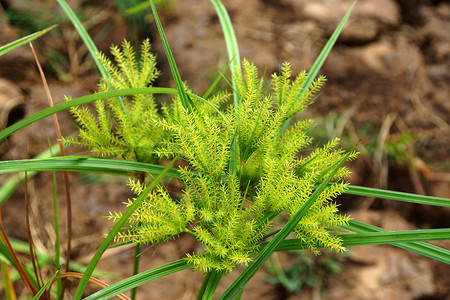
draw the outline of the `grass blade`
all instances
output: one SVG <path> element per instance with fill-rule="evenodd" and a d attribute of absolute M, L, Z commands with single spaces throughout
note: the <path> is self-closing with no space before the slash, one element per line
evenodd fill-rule
<path fill-rule="evenodd" d="M 339 24 L 330 38 L 315 61 L 313 65 L 309 71 L 307 76 L 301 87 L 298 96 L 297 94 L 297 99 L 301 98 L 302 96 L 307 90 L 313 81 L 316 77 L 323 64 L 331 51 L 333 47 L 344 27 L 357 1 L 354 1 L 350 8 L 349 8 Z"/>
<path fill-rule="evenodd" d="M 350 151 L 340 160 L 325 170 L 322 174 L 325 174 L 332 170 L 328 175 L 304 204 L 269 243 L 265 246 L 255 259 L 244 271 L 230 286 L 220 297 L 219 299 L 233 299 L 248 282 L 256 273 L 284 239 L 289 235 L 301 219 L 323 191 L 336 173 L 348 158 L 351 153 Z"/>
<path fill-rule="evenodd" d="M 70 7 L 65 0 L 56 0 L 60 5 L 76 29 L 87 48 L 91 55 L 99 71 L 103 77 L 109 78 L 110 76 L 106 69 L 99 60 L 98 57 L 99 52 L 95 44 L 81 23 L 81 22 L 74 12 Z"/>
<path fill-rule="evenodd" d="M 140 245 L 136 243 L 135 248 L 133 263 L 133 273 L 131 274 L 135 275 L 138 274 L 139 270 L 140 253 L 141 249 Z M 137 291 L 137 287 L 136 287 L 131 290 L 131 299 L 134 300 L 136 299 Z"/>
<path fill-rule="evenodd" d="M 207 287 L 211 278 L 212 274 L 212 272 L 207 272 L 203 279 L 203 281 L 199 291 L 197 294 L 196 300 L 202 300 Z"/>
<path fill-rule="evenodd" d="M 421 204 L 428 205 L 433 205 L 437 206 L 450 207 L 450 199 L 428 196 L 401 192 L 385 190 L 373 188 L 364 187 L 356 186 L 349 185 L 344 193 L 354 195 L 377 198 L 408 202 Z"/>
<path fill-rule="evenodd" d="M 224 39 L 226 44 L 232 77 L 232 85 L 233 89 L 234 105 L 236 109 L 240 104 L 240 99 L 237 92 L 235 88 L 234 78 L 236 72 L 241 72 L 239 50 L 235 34 L 231 20 L 227 11 L 225 7 L 220 0 L 210 0 L 214 6 L 220 22 L 224 35 Z"/>
<path fill-rule="evenodd" d="M 450 251 L 427 243 L 421 242 L 412 242 L 410 243 L 392 243 L 394 246 L 417 253 L 424 256 L 440 261 L 445 263 L 450 264 Z M 354 232 L 358 232 L 362 233 L 369 232 L 375 232 L 386 231 L 386 230 L 378 227 L 360 222 L 359 221 L 351 220 L 348 225 L 343 227 Z"/>
<path fill-rule="evenodd" d="M 42 287 L 33 298 L 33 300 L 39 300 L 55 277 L 59 274 L 59 270 L 58 269 L 55 273 Z"/>
<path fill-rule="evenodd" d="M 423 229 L 399 231 L 378 231 L 366 232 L 355 234 L 346 234 L 338 235 L 343 241 L 343 246 L 347 247 L 350 246 L 371 245 L 388 244 L 414 243 L 417 242 L 429 241 L 450 240 L 450 228 L 445 228 L 443 229 Z M 275 251 L 302 250 L 309 249 L 308 245 L 302 242 L 301 239 L 290 239 L 282 241 Z M 261 249 L 269 243 L 265 242 L 261 244 Z M 345 226 L 346 228 L 350 228 L 349 226 Z"/>
<path fill-rule="evenodd" d="M 213 297 L 219 283 L 223 275 L 223 271 L 212 271 L 208 281 L 208 283 L 204 292 L 202 299 L 206 300 L 210 300 Z"/>
<path fill-rule="evenodd" d="M 17 131 L 55 113 L 63 111 L 71 107 L 86 104 L 94 101 L 99 100 L 122 96 L 126 96 L 138 94 L 175 94 L 178 92 L 176 90 L 168 88 L 140 88 L 132 89 L 116 90 L 105 92 L 88 95 L 84 96 L 60 103 L 42 110 L 39 112 L 21 120 L 10 126 L 0 132 L 0 141 Z"/>
<path fill-rule="evenodd" d="M 87 267 L 79 284 L 75 292 L 73 299 L 77 300 L 81 299 L 82 296 L 88 282 L 93 272 L 101 257 L 105 251 L 111 243 L 116 235 L 133 213 L 138 207 L 142 202 L 148 194 L 158 183 L 165 175 L 171 168 L 176 159 L 175 157 L 164 169 L 148 186 L 139 196 L 129 208 L 125 212 L 122 216 L 116 223 L 102 243 L 97 250 L 94 255 Z"/>
<path fill-rule="evenodd" d="M 356 3 L 355 0 L 344 16 L 332 35 L 326 44 L 317 58 L 309 71 L 307 76 L 302 84 L 296 97 L 296 99 L 300 99 L 308 89 L 312 82 L 313 82 L 322 66 L 332 49 L 335 43 L 343 29 Z M 283 124 L 282 133 L 286 129 L 290 121 L 290 119 Z"/>
<path fill-rule="evenodd" d="M 56 269 L 60 270 L 61 264 L 60 238 L 60 225 L 59 220 L 57 191 L 56 172 L 54 171 L 52 172 L 53 190 L 53 216 L 54 238 L 54 264 Z M 56 284 L 57 286 L 57 295 L 62 295 L 63 287 L 62 281 L 58 280 Z"/>
<path fill-rule="evenodd" d="M 344 242 L 345 246 L 371 245 L 378 244 L 390 244 L 394 243 L 427 241 L 450 240 L 450 228 L 445 228 L 443 229 L 422 229 L 416 230 L 394 231 L 371 232 L 365 233 L 352 234 L 340 235 Z"/>
<path fill-rule="evenodd" d="M 108 299 L 118 294 L 126 291 L 146 283 L 165 276 L 190 268 L 185 259 L 181 259 L 152 269 L 151 269 L 125 279 L 99 291 L 83 299 L 86 300 Z"/>
<path fill-rule="evenodd" d="M 43 159 L 14 160 L 10 161 L 0 161 L 0 174 L 17 172 L 32 171 L 64 171 L 87 172 L 100 173 L 132 177 L 135 172 L 142 172 L 154 174 L 159 174 L 166 171 L 163 166 L 140 162 L 109 159 L 86 156 L 67 156 L 65 157 L 59 157 Z M 175 177 L 179 177 L 180 175 L 176 169 L 171 169 L 167 171 L 166 176 Z"/>
<path fill-rule="evenodd" d="M 191 110 L 193 105 L 192 101 L 186 92 L 174 58 L 167 39 L 164 32 L 163 28 L 156 10 L 156 8 L 152 0 L 149 0 L 157 27 L 163 44 L 169 64 L 178 92 L 180 99 L 182 103 L 183 107 L 189 111 Z"/>
<path fill-rule="evenodd" d="M 53 25 L 45 29 L 29 35 L 21 38 L 17 40 L 5 45 L 0 47 L 0 56 L 8 52 L 25 44 L 43 35 L 57 26 L 58 25 Z"/>
<path fill-rule="evenodd" d="M 30 116 L 19 121 L 0 132 L 0 141 L 17 131 L 30 125 L 51 115 L 65 110 L 71 107 L 82 105 L 93 102 L 93 101 L 107 99 L 115 97 L 126 96 L 141 94 L 176 94 L 179 92 L 175 89 L 156 87 L 152 87 L 148 88 L 139 88 L 116 90 L 88 95 L 66 101 L 47 108 L 42 110 L 37 113 Z M 188 94 L 191 96 L 205 102 L 210 103 L 207 100 L 192 94 Z M 225 120 L 229 120 L 223 114 L 218 111 L 218 109 L 211 105 L 221 116 Z"/>

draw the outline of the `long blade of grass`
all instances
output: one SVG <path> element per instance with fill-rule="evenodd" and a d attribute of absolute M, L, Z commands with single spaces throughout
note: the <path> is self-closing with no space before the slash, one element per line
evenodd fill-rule
<path fill-rule="evenodd" d="M 75 292 L 73 299 L 77 300 L 81 299 L 82 296 L 88 282 L 93 272 L 101 257 L 113 240 L 116 235 L 122 228 L 133 213 L 147 196 L 149 192 L 153 189 L 171 168 L 174 163 L 176 159 L 175 157 L 164 169 L 148 186 L 137 198 L 131 206 L 125 211 L 120 219 L 116 223 L 97 250 L 94 255 L 87 267 L 79 284 Z"/>
<path fill-rule="evenodd" d="M 42 110 L 37 113 L 30 116 L 19 121 L 0 132 L 0 141 L 9 136 L 15 132 L 51 115 L 65 110 L 71 107 L 86 104 L 98 100 L 107 99 L 116 97 L 143 94 L 176 94 L 178 93 L 177 89 L 154 87 L 148 88 L 136 88 L 132 89 L 116 90 L 88 95 L 72 99 L 69 101 L 63 102 Z M 190 94 L 193 97 L 195 97 L 202 101 L 208 101 L 198 96 Z M 226 120 L 227 120 L 225 116 L 221 115 Z"/>
<path fill-rule="evenodd" d="M 60 5 L 70 20 L 80 36 L 87 48 L 99 71 L 103 77 L 109 78 L 111 76 L 106 69 L 101 63 L 98 57 L 99 52 L 95 44 L 81 23 L 81 22 L 74 12 L 70 7 L 65 0 L 56 0 Z"/>
<path fill-rule="evenodd" d="M 349 185 L 344 193 L 348 194 L 355 195 L 385 199 L 415 203 L 427 205 L 433 205 L 437 206 L 450 207 L 450 199 L 422 195 L 393 191 L 365 187 Z"/>
<path fill-rule="evenodd" d="M 87 172 L 101 173 L 124 176 L 130 176 L 134 174 L 134 172 L 144 172 L 154 174 L 161 174 L 165 169 L 163 166 L 139 162 L 118 160 L 101 158 L 86 156 L 67 156 L 65 157 L 58 157 L 43 159 L 37 159 L 5 161 L 0 161 L 0 174 L 29 171 L 64 171 Z M 179 177 L 180 175 L 176 169 L 171 169 L 167 171 L 166 176 L 175 177 Z"/>
<path fill-rule="evenodd" d="M 309 71 L 307 76 L 302 84 L 296 97 L 297 100 L 301 99 L 301 98 L 307 91 L 319 72 L 322 66 L 332 49 L 334 45 L 342 31 L 357 1 L 354 1 L 350 8 L 349 8 L 339 24 L 317 58 Z M 286 129 L 290 121 L 290 119 L 283 124 L 282 133 Z"/>
<path fill-rule="evenodd" d="M 55 277 L 59 274 L 59 270 L 57 270 L 53 276 L 45 283 L 33 298 L 33 300 L 39 300 L 42 295 L 46 292 L 46 290 Z"/>
<path fill-rule="evenodd" d="M 208 300 L 212 299 L 214 295 L 218 285 L 223 275 L 223 271 L 212 271 L 209 279 L 208 284 L 204 292 L 202 300 Z"/>
<path fill-rule="evenodd" d="M 334 45 L 342 31 L 357 1 L 354 1 L 350 8 L 349 8 L 339 24 L 330 38 L 315 61 L 303 83 L 297 96 L 297 99 L 300 99 L 307 90 L 316 77 L 323 64 L 331 51 Z"/>
<path fill-rule="evenodd" d="M 230 65 L 230 61 L 220 72 L 219 70 L 219 74 L 216 78 L 202 97 L 206 99 L 207 98 L 208 98 L 217 86 L 221 79 L 225 78 L 225 76 L 224 74 L 229 67 Z"/>
<path fill-rule="evenodd" d="M 155 21 L 161 38 L 170 67 L 180 99 L 184 108 L 190 112 L 193 106 L 192 101 L 186 91 L 180 75 L 174 58 L 167 39 L 166 37 L 155 6 L 152 0 L 149 0 Z"/>
<path fill-rule="evenodd" d="M 138 274 L 139 270 L 140 253 L 141 247 L 138 243 L 137 245 L 136 243 L 135 248 L 133 263 L 133 273 L 131 274 L 135 275 Z M 133 300 L 137 299 L 136 298 L 137 292 L 137 287 L 136 287 L 132 289 L 131 292 L 130 298 Z"/>
<path fill-rule="evenodd" d="M 449 264 L 450 264 L 450 251 L 427 243 L 421 242 L 412 242 L 410 243 L 392 243 L 392 245 L 403 249 L 408 250 L 427 257 Z M 371 232 L 382 232 L 387 230 L 375 226 L 360 222 L 355 220 L 351 220 L 347 226 L 342 226 L 350 231 L 362 233 Z"/>
<path fill-rule="evenodd" d="M 54 171 L 52 172 L 53 192 L 53 218 L 55 239 L 54 242 L 54 262 L 55 268 L 59 270 L 61 266 L 60 236 L 60 229 L 59 220 L 57 191 L 56 172 Z M 57 294 L 61 299 L 63 294 L 63 286 L 62 281 L 58 280 L 57 283 Z"/>
<path fill-rule="evenodd" d="M 207 287 L 211 278 L 212 274 L 212 272 L 207 272 L 203 279 L 202 285 L 201 286 L 197 294 L 196 300 L 202 300 Z"/>
<path fill-rule="evenodd" d="M 237 91 L 235 82 L 236 72 L 241 73 L 241 63 L 237 41 L 236 37 L 230 17 L 225 7 L 220 0 L 211 0 L 214 7 L 218 16 L 222 29 L 224 35 L 224 39 L 226 44 L 229 61 L 230 68 L 233 93 L 233 99 L 235 111 L 240 106 L 241 100 Z M 233 172 L 237 171 L 238 159 L 238 149 L 236 141 L 236 138 L 234 138 L 231 146 L 231 150 L 230 171 Z"/>
<path fill-rule="evenodd" d="M 413 243 L 429 241 L 450 240 L 450 229 L 446 228 L 444 229 L 422 229 L 416 230 L 394 231 L 381 231 L 367 232 L 355 234 L 346 234 L 338 235 L 343 241 L 343 247 L 366 245 L 394 244 Z M 283 241 L 276 249 L 276 251 L 281 251 L 300 250 L 309 249 L 308 245 L 302 242 L 301 239 L 289 239 Z M 266 242 L 261 244 L 261 249 L 269 243 Z M 450 251 L 447 251 L 447 260 L 450 259 Z"/>
<path fill-rule="evenodd" d="M 288 236 L 320 195 L 326 188 L 328 184 L 336 173 L 341 167 L 351 154 L 351 152 L 349 152 L 340 160 L 322 172 L 326 175 L 329 171 L 328 175 L 309 198 L 302 206 L 292 217 L 286 224 L 275 236 L 261 251 L 250 265 L 240 275 L 220 297 L 219 299 L 233 299 L 248 282 L 256 273 L 284 239 Z M 319 177 L 320 179 L 323 175 Z"/>
<path fill-rule="evenodd" d="M 25 44 L 35 39 L 40 37 L 57 26 L 58 25 L 52 25 L 52 26 L 37 32 L 21 38 L 8 44 L 4 45 L 0 47 L 0 56 L 8 52 Z"/>
<path fill-rule="evenodd" d="M 225 7 L 220 0 L 210 0 L 214 6 L 220 22 L 224 36 L 224 39 L 226 44 L 230 66 L 231 66 L 230 71 L 231 69 L 233 91 L 234 105 L 236 109 L 240 104 L 240 99 L 236 90 L 234 80 L 236 72 L 241 72 L 240 58 L 238 45 L 236 37 L 231 20 L 227 11 Z"/>
<path fill-rule="evenodd" d="M 394 243 L 428 241 L 450 240 L 450 231 L 449 227 L 444 229 L 424 229 L 416 230 L 394 231 L 376 232 L 364 233 L 341 235 L 345 246 L 369 245 L 378 244 L 390 244 Z"/>
<path fill-rule="evenodd" d="M 190 268 L 190 267 L 184 258 L 152 269 L 151 269 L 127 278 L 110 286 L 99 291 L 83 299 L 85 300 L 108 299 L 118 294 L 126 291 L 159 278 Z"/>

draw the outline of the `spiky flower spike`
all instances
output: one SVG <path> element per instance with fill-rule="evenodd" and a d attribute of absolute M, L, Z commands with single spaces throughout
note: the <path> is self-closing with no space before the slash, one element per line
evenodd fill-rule
<path fill-rule="evenodd" d="M 153 125 L 159 117 L 153 95 L 149 94 L 139 94 L 132 97 L 113 98 L 106 101 L 99 100 L 95 102 L 96 116 L 86 107 L 71 107 L 71 112 L 80 126 L 79 131 L 79 138 L 63 138 L 64 144 L 85 148 L 102 157 L 119 157 L 129 160 L 135 160 L 145 162 L 151 162 L 154 158 L 153 151 L 158 142 L 162 139 L 163 131 Z M 121 50 L 116 46 L 111 46 L 111 52 L 115 59 L 117 66 L 103 54 L 98 57 L 112 77 L 102 79 L 99 85 L 99 91 L 104 92 L 113 90 L 150 87 L 160 73 L 156 68 L 156 58 L 151 52 L 149 40 L 145 40 L 142 44 L 140 61 L 136 59 L 134 50 L 129 42 L 123 41 Z"/>
<path fill-rule="evenodd" d="M 299 152 L 309 145 L 312 139 L 306 135 L 313 122 L 307 120 L 299 121 L 288 130 L 283 132 L 283 123 L 310 104 L 325 81 L 323 77 L 318 78 L 305 93 L 299 94 L 300 88 L 306 76 L 304 71 L 292 82 L 289 63 L 284 65 L 281 74 L 272 76 L 272 93 L 265 94 L 263 80 L 259 78 L 256 67 L 248 62 L 243 61 L 243 74 L 238 74 L 235 79 L 241 105 L 237 108 L 229 107 L 223 115 L 212 109 L 195 109 L 189 112 L 181 107 L 176 98 L 172 107 L 165 110 L 167 117 L 158 121 L 158 126 L 173 133 L 156 151 L 161 157 L 181 154 L 191 165 L 180 170 L 185 184 L 184 196 L 179 200 L 171 200 L 167 192 L 161 188 L 150 195 L 140 209 L 135 212 L 127 227 L 116 239 L 120 241 L 131 241 L 139 243 L 158 243 L 174 237 L 184 232 L 189 233 L 205 246 L 204 252 L 188 254 L 188 260 L 194 268 L 206 272 L 213 270 L 231 270 L 241 264 L 247 264 L 258 250 L 259 243 L 266 237 L 271 235 L 274 218 L 284 212 L 291 216 L 296 213 L 313 192 L 318 183 L 325 176 L 324 171 L 345 156 L 342 149 L 335 150 L 338 139 L 303 156 Z M 342 180 L 349 174 L 348 169 L 342 168 L 334 178 L 334 182 L 324 191 L 295 228 L 294 232 L 301 241 L 318 254 L 318 248 L 330 248 L 336 251 L 343 251 L 341 240 L 333 235 L 328 231 L 347 223 L 348 217 L 337 214 L 337 205 L 331 200 L 343 191 L 346 185 Z M 120 215 L 111 214 L 111 219 L 117 219 Z M 136 194 L 142 189 L 134 187 Z M 354 158 L 357 153 L 352 153 L 349 158 Z"/>

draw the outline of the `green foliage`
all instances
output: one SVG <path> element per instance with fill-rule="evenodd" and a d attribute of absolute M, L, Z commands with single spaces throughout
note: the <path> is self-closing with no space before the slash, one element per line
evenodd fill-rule
<path fill-rule="evenodd" d="M 281 135 L 283 123 L 310 104 L 325 81 L 323 77 L 317 79 L 298 101 L 297 96 L 307 73 L 302 73 L 292 80 L 289 63 L 284 65 L 281 74 L 272 76 L 272 93 L 264 92 L 264 83 L 254 65 L 243 60 L 243 73 L 237 73 L 235 80 L 241 106 L 229 106 L 223 116 L 212 106 L 221 104 L 228 98 L 228 94 L 220 94 L 210 99 L 208 103 L 196 100 L 193 110 L 184 109 L 178 96 L 171 105 L 163 108 L 163 118 L 155 119 L 158 127 L 170 133 L 155 151 L 160 158 L 180 155 L 188 161 L 189 166 L 180 169 L 185 187 L 182 198 L 178 200 L 171 199 L 167 191 L 161 188 L 149 194 L 139 209 L 135 211 L 126 228 L 116 236 L 116 242 L 159 243 L 175 237 L 184 232 L 192 235 L 205 246 L 204 252 L 187 254 L 188 261 L 195 269 L 203 271 L 230 271 L 238 265 L 249 263 L 259 248 L 259 244 L 270 232 L 274 224 L 274 218 L 285 211 L 290 216 L 294 215 L 311 195 L 320 179 L 326 175 L 323 171 L 337 162 L 344 156 L 344 150 L 334 150 L 338 139 L 308 154 L 299 152 L 311 143 L 311 138 L 306 134 L 312 124 L 310 120 L 299 121 Z M 294 233 L 317 254 L 319 248 L 330 248 L 336 251 L 344 250 L 340 239 L 328 232 L 332 229 L 346 224 L 350 218 L 337 214 L 337 206 L 331 200 L 343 191 L 346 185 L 342 180 L 348 175 L 348 169 L 342 168 L 334 177 L 335 182 L 327 188 L 294 229 Z M 133 189 L 138 195 L 143 187 L 136 183 L 131 183 Z M 120 213 L 111 213 L 110 219 L 114 220 L 120 217 Z M 349 158 L 353 158 L 357 155 L 353 152 Z"/>
<path fill-rule="evenodd" d="M 38 4 L 33 1 L 27 0 L 18 0 L 10 3 L 11 4 L 5 11 L 4 15 L 0 16 L 1 20 L 5 17 L 12 25 L 21 29 L 25 33 L 29 34 L 41 30 L 54 24 L 60 24 L 68 20 L 64 14 L 53 13 L 49 13 L 52 9 L 53 1 L 45 0 Z"/>
<path fill-rule="evenodd" d="M 344 254 L 330 253 L 326 252 L 319 257 L 314 257 L 307 253 L 299 251 L 289 252 L 291 260 L 288 267 L 284 268 L 281 264 L 277 255 L 273 255 L 267 264 L 267 268 L 270 275 L 266 277 L 267 281 L 273 284 L 280 284 L 289 293 L 299 293 L 306 288 L 314 288 L 321 291 L 326 288 L 329 283 L 333 280 L 333 276 L 341 270 L 341 264 L 348 252 Z"/>
<path fill-rule="evenodd" d="M 70 111 L 80 125 L 79 138 L 64 138 L 63 142 L 67 145 L 83 147 L 102 157 L 119 157 L 129 160 L 135 160 L 145 162 L 154 161 L 153 150 L 161 139 L 164 133 L 158 128 L 154 126 L 155 120 L 159 118 L 155 101 L 152 94 L 138 94 L 128 98 L 112 98 L 105 101 L 99 100 L 95 102 L 96 116 L 86 107 L 72 107 Z M 115 46 L 111 47 L 111 52 L 115 59 L 117 66 L 112 63 L 103 53 L 99 58 L 111 77 L 104 77 L 99 85 L 100 92 L 124 89 L 150 87 L 160 73 L 156 68 L 156 58 L 150 51 L 150 42 L 146 39 L 142 44 L 140 61 L 137 61 L 133 47 L 125 40 L 122 45 L 122 50 Z"/>

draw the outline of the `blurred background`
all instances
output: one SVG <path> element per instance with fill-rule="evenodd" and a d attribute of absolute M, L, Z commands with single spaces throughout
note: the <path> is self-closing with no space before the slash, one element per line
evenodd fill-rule
<path fill-rule="evenodd" d="M 343 32 L 321 71 L 327 78 L 327 83 L 316 101 L 299 118 L 314 118 L 318 124 L 312 133 L 318 143 L 337 137 L 341 137 L 341 145 L 349 149 L 357 143 L 360 157 L 349 165 L 353 173 L 351 184 L 450 198 L 450 5 L 448 1 L 428 0 L 359 0 Z M 450 270 L 443 264 L 387 246 L 352 248 L 345 257 L 328 254 L 318 257 L 307 254 L 280 254 L 268 263 L 266 270 L 252 280 L 242 299 L 449 299 Z M 353 0 L 223 0 L 234 25 L 241 56 L 256 64 L 262 76 L 268 79 L 285 62 L 291 63 L 294 74 L 309 69 Z M 45 70 L 55 102 L 63 101 L 63 95 L 78 97 L 95 91 L 99 76 L 80 38 L 55 1 L 39 0 L 0 0 L 0 46 L 56 23 L 60 26 L 33 43 Z M 219 22 L 212 4 L 207 0 L 159 0 L 157 4 L 163 25 L 183 80 L 196 93 L 203 94 L 227 64 L 226 48 Z M 120 44 L 125 37 L 138 47 L 143 39 L 149 37 L 163 74 L 157 82 L 157 86 L 174 86 L 161 43 L 147 3 L 135 0 L 97 1 L 67 1 L 81 19 L 101 51 L 107 53 L 111 44 Z M 74 202 L 76 247 L 73 258 L 81 262 L 96 248 L 88 243 L 97 243 L 99 232 L 111 225 L 103 218 L 109 210 L 119 210 L 129 194 L 128 189 L 107 177 L 87 178 L 75 173 L 72 177 L 72 193 L 84 201 Z M 47 107 L 47 99 L 29 46 L 24 46 L 0 57 L 0 124 L 10 124 Z M 338 199 L 343 211 L 358 219 L 390 230 L 449 227 L 449 209 L 346 195 Z M 0 146 L 0 159 L 17 159 L 34 156 L 48 148 L 48 139 L 55 142 L 52 119 L 48 118 L 15 134 Z M 149 285 L 147 294 L 159 299 L 190 299 L 200 285 L 191 276 L 178 275 L 170 280 Z M 19 189 L 2 209 L 4 221 L 12 236 L 26 238 L 22 224 L 15 225 L 22 210 L 23 191 Z M 196 246 L 188 239 L 163 246 L 152 257 L 153 249 L 142 263 L 155 266 Z M 45 195 L 51 193 L 51 181 L 42 174 L 33 179 L 35 201 L 47 201 Z M 116 271 L 131 258 L 132 250 L 124 250 L 103 262 L 103 267 Z M 64 135 L 75 132 L 69 113 L 60 116 Z M 51 213 L 37 209 L 36 222 Z M 224 80 L 220 88 L 228 88 Z M 175 280 L 178 288 L 171 288 Z"/>

